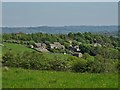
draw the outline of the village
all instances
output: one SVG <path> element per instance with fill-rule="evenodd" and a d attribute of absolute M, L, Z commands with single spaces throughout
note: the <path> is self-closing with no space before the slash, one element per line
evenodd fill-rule
<path fill-rule="evenodd" d="M 69 43 L 71 44 L 67 47 L 69 47 L 68 50 L 70 52 L 66 52 L 66 50 L 67 48 L 59 42 L 55 42 L 51 43 L 48 45 L 47 45 L 44 43 L 34 43 L 30 44 L 30 41 L 24 41 L 22 42 L 24 46 L 25 45 L 27 47 L 35 50 L 42 53 L 51 53 L 51 50 L 58 50 L 58 52 L 59 53 L 60 53 L 62 52 L 59 52 L 60 50 L 64 51 L 62 53 L 64 54 L 69 54 L 73 56 L 75 56 L 81 58 L 83 55 L 83 53 L 82 53 L 80 48 L 79 45 L 75 45 L 75 46 L 72 45 L 72 41 L 70 39 Z M 21 44 L 21 42 L 16 40 L 4 40 L 3 42 L 13 43 L 20 44 Z M 100 46 L 98 47 L 102 47 L 102 45 L 98 43 L 95 43 L 91 46 L 95 47 Z M 5 46 L 2 44 L 0 44 L 1 46 Z M 105 46 L 104 44 L 103 46 Z"/>

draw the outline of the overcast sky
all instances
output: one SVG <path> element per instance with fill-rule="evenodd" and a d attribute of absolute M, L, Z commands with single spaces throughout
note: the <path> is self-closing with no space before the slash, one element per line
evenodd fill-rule
<path fill-rule="evenodd" d="M 0 0 L 3 2 L 119 2 L 119 0 Z"/>
<path fill-rule="evenodd" d="M 65 26 L 72 25 L 76 26 L 81 25 L 117 25 L 118 21 L 118 3 L 116 2 L 65 2 L 44 2 L 15 2 L 3 2 L 2 7 L 2 22 L 3 26 L 41 26 L 45 25 L 46 26 Z"/>

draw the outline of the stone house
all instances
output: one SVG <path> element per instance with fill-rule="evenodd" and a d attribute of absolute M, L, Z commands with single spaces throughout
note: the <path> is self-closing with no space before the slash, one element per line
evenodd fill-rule
<path fill-rule="evenodd" d="M 46 48 L 46 44 L 42 43 L 35 43 L 33 46 L 34 49 L 40 52 L 49 52 Z"/>
<path fill-rule="evenodd" d="M 96 43 L 92 46 L 97 47 L 97 46 L 101 47 L 102 45 L 98 43 Z"/>
<path fill-rule="evenodd" d="M 70 48 L 69 49 L 74 52 L 80 52 L 80 50 L 79 46 L 70 46 Z"/>
<path fill-rule="evenodd" d="M 74 46 L 74 50 L 77 52 L 79 52 L 80 51 L 79 46 Z"/>
<path fill-rule="evenodd" d="M 50 48 L 53 49 L 65 49 L 64 45 L 62 45 L 58 42 L 54 42 L 53 44 L 50 44 Z"/>
<path fill-rule="evenodd" d="M 82 53 L 74 53 L 73 56 L 76 56 L 80 58 L 83 56 Z"/>
<path fill-rule="evenodd" d="M 42 49 L 46 48 L 46 44 L 42 43 L 36 43 L 32 46 L 34 46 L 34 48 L 42 48 Z"/>

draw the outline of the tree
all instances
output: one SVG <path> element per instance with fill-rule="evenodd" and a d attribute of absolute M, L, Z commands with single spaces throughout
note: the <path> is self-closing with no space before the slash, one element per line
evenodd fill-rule
<path fill-rule="evenodd" d="M 74 33 L 70 32 L 69 34 L 68 32 L 68 37 L 73 38 L 74 37 Z"/>
<path fill-rule="evenodd" d="M 80 73 L 86 72 L 87 68 L 87 61 L 83 59 L 79 59 L 81 60 L 77 60 L 77 61 L 73 63 L 72 70 L 76 72 L 82 72 Z"/>
<path fill-rule="evenodd" d="M 64 44 L 65 48 L 69 49 L 70 45 L 70 43 L 65 41 Z"/>
<path fill-rule="evenodd" d="M 88 61 L 91 62 L 95 61 L 94 60 L 94 57 L 89 55 L 88 53 L 84 53 L 83 58 Z"/>

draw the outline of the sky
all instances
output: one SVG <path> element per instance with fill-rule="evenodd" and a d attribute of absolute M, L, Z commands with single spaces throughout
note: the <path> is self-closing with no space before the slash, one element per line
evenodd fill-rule
<path fill-rule="evenodd" d="M 2 3 L 0 1 L 0 28 L 2 25 Z"/>
<path fill-rule="evenodd" d="M 13 27 L 20 26 L 68 26 L 73 25 L 71 26 L 89 25 L 117 25 L 118 23 L 118 3 L 116 2 L 3 2 L 2 5 L 2 25 L 5 26 Z"/>
<path fill-rule="evenodd" d="M 119 2 L 119 0 L 0 0 L 3 2 Z"/>

